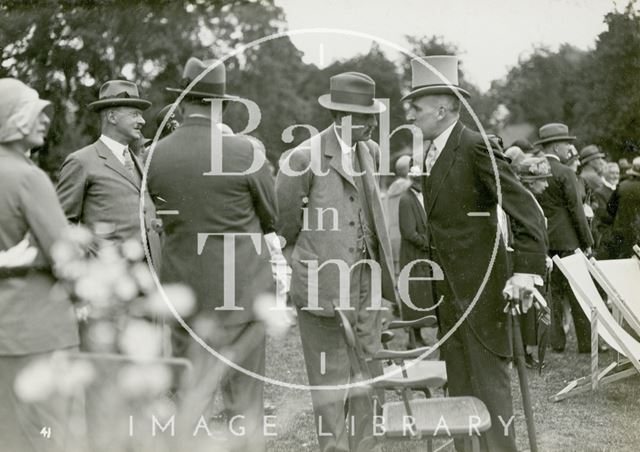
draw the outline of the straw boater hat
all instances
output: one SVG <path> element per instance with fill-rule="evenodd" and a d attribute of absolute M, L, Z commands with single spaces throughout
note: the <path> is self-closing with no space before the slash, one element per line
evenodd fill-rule
<path fill-rule="evenodd" d="M 538 141 L 534 142 L 534 145 L 539 145 L 553 142 L 562 141 L 575 141 L 577 137 L 569 135 L 569 131 L 568 127 L 564 124 L 560 123 L 550 123 L 540 127 L 539 132 L 539 137 Z"/>
<path fill-rule="evenodd" d="M 468 98 L 471 97 L 469 93 L 459 86 L 458 75 L 458 58 L 455 56 L 443 56 L 431 56 L 416 58 L 411 61 L 412 75 L 411 91 L 400 100 L 404 101 L 416 97 L 433 94 L 454 94 L 459 93 Z"/>
<path fill-rule="evenodd" d="M 145 110 L 151 106 L 151 102 L 147 100 L 140 98 L 136 84 L 125 80 L 111 80 L 104 83 L 100 88 L 98 100 L 93 102 L 88 105 L 89 109 L 96 112 L 109 107 L 119 107 L 124 106 L 133 107 Z"/>
<path fill-rule="evenodd" d="M 386 108 L 384 104 L 375 98 L 375 82 L 372 78 L 365 74 L 357 72 L 346 72 L 334 76 L 330 78 L 330 92 L 319 97 L 318 102 L 325 108 L 331 110 L 355 113 L 372 114 L 384 112 Z"/>
<path fill-rule="evenodd" d="M 552 177 L 551 169 L 549 163 L 545 157 L 526 157 L 516 166 L 517 172 L 520 179 L 524 181 L 531 181 L 540 179 L 544 179 Z"/>
<path fill-rule="evenodd" d="M 223 98 L 234 99 L 238 97 L 226 94 L 226 70 L 224 63 L 220 62 L 203 76 L 188 92 L 187 96 L 193 98 Z M 166 88 L 167 91 L 178 93 L 182 93 L 190 83 L 211 66 L 215 65 L 217 60 L 201 60 L 195 57 L 190 57 L 185 66 L 183 72 L 180 88 Z"/>
<path fill-rule="evenodd" d="M 599 158 L 604 158 L 605 154 L 600 151 L 596 145 L 588 145 L 581 150 L 579 154 L 580 160 L 582 165 L 583 165 L 592 160 Z"/>

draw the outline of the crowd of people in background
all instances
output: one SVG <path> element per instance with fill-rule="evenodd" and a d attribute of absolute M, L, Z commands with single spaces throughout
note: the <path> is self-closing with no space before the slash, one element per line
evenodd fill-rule
<path fill-rule="evenodd" d="M 329 125 L 319 136 L 324 177 L 308 173 L 313 147 L 307 142 L 283 154 L 276 178 L 267 164 L 254 173 L 243 174 L 253 162 L 255 149 L 243 136 L 237 136 L 215 116 L 205 99 L 227 99 L 223 64 L 198 81 L 171 118 L 168 105 L 154 118 L 158 127 L 165 123 L 149 166 L 148 191 L 142 185 L 144 164 L 151 142 L 142 136 L 143 112 L 150 106 L 133 83 L 115 79 L 102 85 L 97 100 L 88 106 L 101 123 L 101 136 L 88 146 L 70 153 L 63 164 L 56 189 L 28 157 L 29 148 L 42 144 L 48 124 L 47 103 L 18 80 L 0 79 L 0 216 L 0 251 L 7 251 L 29 234 L 43 256 L 35 268 L 2 271 L 0 279 L 0 386 L 2 424 L 15 421 L 7 436 L 19 447 L 30 447 L 34 436 L 30 418 L 59 416 L 63 406 L 44 406 L 33 412 L 24 409 L 11 388 L 16 372 L 34 355 L 80 346 L 69 301 L 45 304 L 53 278 L 48 252 L 66 222 L 109 228 L 104 234 L 116 242 L 144 234 L 149 264 L 158 269 L 162 282 L 185 281 L 196 291 L 200 314 L 214 316 L 219 328 L 203 335 L 212 348 L 247 342 L 238 364 L 259 375 L 265 372 L 265 332 L 252 307 L 257 296 L 274 285 L 271 261 L 286 261 L 292 269 L 290 300 L 295 305 L 309 382 L 314 385 L 339 385 L 349 382 L 346 348 L 334 311 L 341 287 L 338 273 L 326 270 L 315 283 L 322 314 L 304 309 L 313 286 L 306 273 L 309 260 L 341 259 L 350 266 L 363 259 L 379 262 L 382 274 L 382 296 L 394 306 L 395 314 L 409 321 L 430 313 L 438 314 L 439 336 L 451 330 L 472 302 L 497 228 L 501 231 L 501 246 L 494 269 L 473 313 L 442 347 L 451 395 L 475 395 L 488 406 L 494 425 L 482 438 L 486 450 L 516 450 L 512 425 L 504 435 L 497 416 L 507 420 L 513 413 L 508 365 L 510 342 L 502 312 L 506 287 L 514 288 L 515 298 L 529 296 L 534 286 L 544 286 L 552 317 L 551 347 L 560 354 L 566 350 L 568 316 L 573 317 L 579 353 L 590 352 L 590 325 L 562 274 L 550 264 L 550 256 L 566 256 L 578 249 L 602 259 L 627 258 L 640 240 L 640 157 L 614 162 L 593 143 L 577 151 L 567 124 L 542 124 L 533 144 L 522 138 L 505 147 L 498 135 L 483 136 L 461 124 L 459 96 L 470 97 L 458 84 L 457 57 L 438 56 L 412 62 L 412 89 L 402 100 L 408 103 L 408 118 L 424 135 L 424 160 L 414 161 L 413 151 L 395 158 L 396 177 L 385 189 L 373 177 L 381 152 L 371 135 L 385 106 L 375 99 L 375 81 L 365 74 L 349 72 L 331 77 L 329 92 L 317 100 L 328 111 Z M 319 443 L 324 450 L 347 450 L 374 444 L 367 427 L 349 435 L 343 423 L 348 410 L 367 420 L 357 395 L 340 388 L 332 392 L 311 391 Z M 248 436 L 232 446 L 239 450 L 265 450 L 259 419 L 264 416 L 263 382 L 232 370 L 222 387 L 229 414 L 246 416 Z M 366 353 L 373 354 L 380 345 L 381 313 L 366 309 L 373 301 L 371 268 L 361 266 L 351 273 L 350 299 L 357 309 L 348 314 Z M 180 330 L 174 351 L 195 363 L 194 378 L 185 385 L 183 396 L 204 411 L 212 396 L 206 377 L 216 360 Z M 236 244 L 235 281 L 228 300 L 226 290 L 225 232 L 259 235 L 266 245 L 262 251 L 249 241 Z M 225 178 L 201 177 L 209 166 L 212 126 L 220 129 Z M 535 316 L 521 318 L 528 362 L 532 367 L 545 365 L 535 360 Z M 416 262 L 408 290 L 411 303 L 400 300 L 393 282 L 403 268 Z M 212 62 L 192 58 L 185 64 L 183 85 L 194 81 Z M 441 263 L 448 281 L 427 283 L 434 270 L 425 260 Z M 418 327 L 411 332 L 414 345 L 433 345 L 436 331 L 426 337 Z M 336 210 L 335 228 L 322 228 L 324 211 Z M 427 69 L 426 61 L 453 81 L 447 87 Z M 217 314 L 214 310 L 232 303 L 248 309 Z M 496 191 L 492 153 L 501 182 L 501 197 Z M 470 207 L 489 214 L 486 221 L 469 214 Z M 283 249 L 273 236 L 276 232 L 285 238 Z M 195 247 L 194 233 L 207 234 Z M 178 212 L 158 220 L 158 212 Z M 140 195 L 146 196 L 142 212 L 139 208 Z M 352 127 L 345 143 L 345 123 Z M 355 175 L 340 166 L 347 161 Z M 170 87 L 177 94 L 185 87 Z M 328 347 L 325 364 L 319 365 Z"/>

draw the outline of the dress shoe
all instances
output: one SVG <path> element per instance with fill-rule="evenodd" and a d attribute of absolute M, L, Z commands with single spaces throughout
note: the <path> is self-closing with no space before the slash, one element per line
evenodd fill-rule
<path fill-rule="evenodd" d="M 525 364 L 527 368 L 534 369 L 545 368 L 547 364 L 543 362 L 541 367 L 539 361 L 530 353 L 526 353 L 525 356 Z"/>

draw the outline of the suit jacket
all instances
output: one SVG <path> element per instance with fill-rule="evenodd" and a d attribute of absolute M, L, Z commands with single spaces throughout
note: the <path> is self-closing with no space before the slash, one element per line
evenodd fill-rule
<path fill-rule="evenodd" d="M 400 253 L 400 265 L 401 269 L 417 259 L 429 259 L 429 240 L 426 222 L 426 213 L 413 191 L 409 189 L 402 194 L 399 205 L 399 227 L 401 236 Z M 409 281 L 409 293 L 412 303 L 419 308 L 429 308 L 434 304 L 429 284 L 425 281 Z M 434 312 L 417 311 L 402 302 L 401 309 L 402 318 L 406 320 L 417 319 Z M 410 277 L 427 277 L 432 276 L 430 265 L 423 263 L 416 263 L 412 268 Z"/>
<path fill-rule="evenodd" d="M 165 237 L 162 251 L 163 261 L 161 276 L 162 282 L 182 282 L 191 286 L 196 293 L 200 310 L 212 313 L 226 325 L 237 325 L 255 320 L 253 305 L 256 297 L 261 293 L 272 291 L 273 287 L 269 253 L 263 235 L 274 231 L 277 212 L 273 178 L 267 166 L 263 165 L 256 173 L 242 175 L 202 175 L 211 169 L 211 120 L 204 118 L 186 118 L 179 128 L 159 142 L 150 157 L 148 184 L 151 195 L 166 201 L 157 208 L 179 211 L 179 215 L 168 215 L 163 218 Z M 253 161 L 254 151 L 248 139 L 241 136 L 223 135 L 222 150 L 222 168 L 225 173 L 241 173 L 248 169 Z M 198 235 L 204 233 L 260 234 L 258 243 L 254 244 L 249 237 L 236 237 L 234 255 L 225 254 L 223 236 L 209 236 L 205 243 L 199 242 Z M 224 303 L 224 289 L 234 289 L 235 306 L 243 309 L 236 311 L 212 311 Z M 235 272 L 234 284 L 224 285 L 224 274 L 233 268 Z"/>
<path fill-rule="evenodd" d="M 108 223 L 114 228 L 110 238 L 117 241 L 126 240 L 132 238 L 141 239 L 140 202 L 141 186 L 100 139 L 92 144 L 68 155 L 62 166 L 57 187 L 58 196 L 69 221 L 73 223 L 81 223 L 92 229 L 98 223 Z M 160 239 L 156 231 L 152 229 L 152 224 L 155 219 L 155 209 L 152 199 L 145 189 L 143 213 L 150 253 L 154 264 L 158 269 L 160 256 Z M 142 168 L 136 156 L 131 156 L 141 176 Z"/>
<path fill-rule="evenodd" d="M 357 190 L 353 177 L 347 174 L 342 164 L 342 153 L 334 129 L 331 125 L 318 136 L 304 142 L 297 147 L 283 154 L 281 161 L 287 160 L 291 169 L 303 173 L 296 176 L 279 171 L 276 183 L 279 211 L 278 231 L 286 240 L 285 254 L 292 268 L 292 277 L 290 293 L 293 301 L 301 307 L 308 306 L 308 289 L 317 290 L 320 310 L 309 312 L 321 316 L 334 316 L 334 303 L 339 300 L 340 280 L 337 265 L 328 265 L 319 272 L 317 286 L 309 288 L 307 260 L 316 260 L 320 266 L 329 259 L 337 259 L 351 266 L 362 258 L 361 250 L 356 247 L 358 239 L 357 221 L 359 205 L 356 201 Z M 381 267 L 382 297 L 395 302 L 392 253 L 380 198 L 378 183 L 373 175 L 379 155 L 378 145 L 370 140 L 358 143 L 356 151 L 360 155 L 366 201 L 371 210 L 373 225 L 378 247 L 376 254 Z M 319 139 L 320 165 L 323 175 L 315 175 L 309 168 L 314 141 Z M 333 228 L 331 214 L 321 214 L 331 209 L 337 210 L 337 228 Z M 303 207 L 307 211 L 309 228 L 303 230 Z M 323 230 L 316 227 L 321 221 L 325 224 Z"/>
<path fill-rule="evenodd" d="M 549 184 L 545 191 L 537 197 L 548 220 L 549 250 L 573 251 L 577 248 L 587 248 L 593 245 L 593 240 L 589 225 L 584 214 L 583 201 L 580 197 L 580 190 L 579 183 L 575 174 L 570 168 L 553 158 L 548 158 L 551 169 L 552 177 L 547 180 Z"/>
<path fill-rule="evenodd" d="M 501 356 L 510 356 L 511 350 L 502 291 L 511 271 L 543 275 L 545 270 L 544 218 L 531 196 L 520 183 L 502 154 L 494 150 L 500 183 L 499 191 L 489 154 L 481 135 L 458 122 L 431 171 L 431 175 L 424 178 L 423 193 L 430 243 L 430 256 L 444 271 L 444 281 L 435 283 L 434 301 L 441 295 L 446 295 L 453 299 L 445 299 L 439 309 L 439 319 L 445 331 L 467 308 L 474 299 L 478 300 L 467 321 L 476 338 L 489 350 Z M 510 216 L 513 235 L 513 251 L 510 265 L 505 245 L 498 228 L 497 211 L 498 193 L 501 193 L 503 210 Z M 468 215 L 472 212 L 483 212 L 482 216 Z M 493 248 L 498 235 L 498 247 Z"/>
<path fill-rule="evenodd" d="M 61 238 L 67 222 L 56 196 L 55 190 L 47 175 L 24 155 L 0 149 L 0 250 L 5 250 L 17 244 L 29 233 L 31 245 L 38 247 L 38 256 L 32 266 L 37 269 L 20 276 L 0 276 L 0 355 L 21 355 L 48 351 L 75 346 L 79 343 L 76 316 L 69 299 L 58 293 L 54 296 L 50 290 L 56 282 L 50 271 L 52 245 Z"/>

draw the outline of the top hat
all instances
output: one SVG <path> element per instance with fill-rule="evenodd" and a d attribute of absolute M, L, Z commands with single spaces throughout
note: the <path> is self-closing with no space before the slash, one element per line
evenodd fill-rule
<path fill-rule="evenodd" d="M 529 180 L 544 179 L 552 177 L 551 168 L 546 158 L 542 157 L 526 157 L 516 166 L 518 175 L 522 180 Z"/>
<path fill-rule="evenodd" d="M 568 128 L 565 124 L 559 123 L 549 123 L 540 127 L 539 132 L 539 140 L 533 144 L 536 145 L 548 143 L 558 141 L 572 141 L 576 140 L 576 136 L 570 136 Z"/>
<path fill-rule="evenodd" d="M 319 104 L 327 109 L 355 113 L 371 114 L 384 112 L 386 108 L 384 104 L 375 98 L 375 82 L 372 78 L 365 74 L 357 72 L 346 72 L 334 76 L 330 78 L 330 93 L 322 95 L 318 99 Z"/>
<path fill-rule="evenodd" d="M 223 62 L 221 62 L 203 75 L 186 94 L 186 96 L 200 98 L 236 98 L 236 96 L 226 95 L 226 69 Z M 185 91 L 188 85 L 211 66 L 215 64 L 217 60 L 201 60 L 195 57 L 190 57 L 185 66 L 183 72 L 180 88 L 166 88 L 167 91 L 179 93 Z"/>
<path fill-rule="evenodd" d="M 402 101 L 421 96 L 436 94 L 444 94 L 455 95 L 457 92 L 468 98 L 471 95 L 465 90 L 458 86 L 458 60 L 457 56 L 441 55 L 415 58 L 411 61 L 412 75 L 411 92 L 404 96 L 401 100 Z"/>
<path fill-rule="evenodd" d="M 583 165 L 592 160 L 599 158 L 604 158 L 606 154 L 600 152 L 599 148 L 595 145 L 588 145 L 581 150 L 579 154 L 580 160 Z"/>
<path fill-rule="evenodd" d="M 88 108 L 93 111 L 98 111 L 105 108 L 112 107 L 119 107 L 126 106 L 133 107 L 145 110 L 151 106 L 151 102 L 139 97 L 138 88 L 135 83 L 124 80 L 111 80 L 104 83 L 100 88 L 98 100 L 89 104 Z"/>

